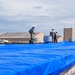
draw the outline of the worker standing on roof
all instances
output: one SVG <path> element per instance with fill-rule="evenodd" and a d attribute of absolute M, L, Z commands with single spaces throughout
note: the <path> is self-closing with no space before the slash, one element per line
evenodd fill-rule
<path fill-rule="evenodd" d="M 54 44 L 54 34 L 55 32 L 53 28 L 51 32 L 50 30 L 50 36 L 52 37 L 52 41 Z"/>
<path fill-rule="evenodd" d="M 54 43 L 57 43 L 57 32 L 54 32 Z"/>
<path fill-rule="evenodd" d="M 34 38 L 36 25 L 32 25 L 34 26 L 29 30 L 30 36 L 29 44 L 30 43 L 34 43 Z"/>

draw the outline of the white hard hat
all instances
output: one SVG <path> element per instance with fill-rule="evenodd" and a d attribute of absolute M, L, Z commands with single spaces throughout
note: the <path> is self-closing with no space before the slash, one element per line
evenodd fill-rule
<path fill-rule="evenodd" d="M 51 29 L 54 30 L 54 28 Z"/>
<path fill-rule="evenodd" d="M 36 27 L 36 25 L 33 25 L 33 27 Z"/>

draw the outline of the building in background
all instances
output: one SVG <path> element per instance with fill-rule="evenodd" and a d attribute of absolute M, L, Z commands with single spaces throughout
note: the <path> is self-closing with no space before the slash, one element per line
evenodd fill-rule
<path fill-rule="evenodd" d="M 2 42 L 7 43 L 29 43 L 30 37 L 30 36 L 29 32 L 10 32 L 12 33 L 6 32 L 8 33 L 4 33 L 0 35 L 0 39 Z M 44 34 L 40 32 L 38 32 L 37 34 L 36 32 L 35 39 L 35 43 L 43 43 L 44 41 L 43 42 L 44 36 Z M 6 42 L 4 42 L 4 41 L 5 41 Z"/>
<path fill-rule="evenodd" d="M 64 28 L 64 40 L 67 41 L 74 41 L 74 28 Z"/>

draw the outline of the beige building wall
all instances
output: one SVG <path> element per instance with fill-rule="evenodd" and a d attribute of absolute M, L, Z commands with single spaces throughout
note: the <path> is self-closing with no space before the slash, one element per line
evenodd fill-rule
<path fill-rule="evenodd" d="M 1 41 L 4 42 L 5 39 L 7 41 L 8 39 L 8 43 L 29 43 L 30 38 L 30 34 L 26 32 L 27 33 L 21 32 L 16 32 L 12 33 L 5 33 L 1 35 L 0 36 Z M 33 38 L 35 38 L 35 42 L 33 43 L 43 43 L 44 41 L 43 42 L 44 36 L 45 35 L 41 32 L 37 32 L 39 33 L 36 33 L 35 37 Z"/>
<path fill-rule="evenodd" d="M 73 41 L 74 37 L 74 28 L 64 28 L 64 40 L 67 41 L 71 40 L 72 39 Z"/>
<path fill-rule="evenodd" d="M 63 36 L 59 36 L 57 39 L 58 43 L 59 42 L 63 41 Z"/>
<path fill-rule="evenodd" d="M 36 36 L 35 34 L 35 39 L 36 41 L 35 42 L 39 43 L 43 43 L 44 41 L 44 34 L 42 32 L 38 33 Z"/>

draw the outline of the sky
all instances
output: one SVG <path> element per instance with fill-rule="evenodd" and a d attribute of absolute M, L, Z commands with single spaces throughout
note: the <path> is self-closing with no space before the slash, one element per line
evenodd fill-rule
<path fill-rule="evenodd" d="M 7 32 L 28 32 L 30 28 L 34 25 L 36 25 L 36 32 L 42 32 L 46 35 L 50 35 L 49 34 L 52 28 L 56 29 L 54 30 L 57 31 L 59 35 L 63 35 L 63 30 L 64 26 L 66 28 L 71 27 L 75 27 L 75 0 L 0 0 L 0 34 Z"/>

